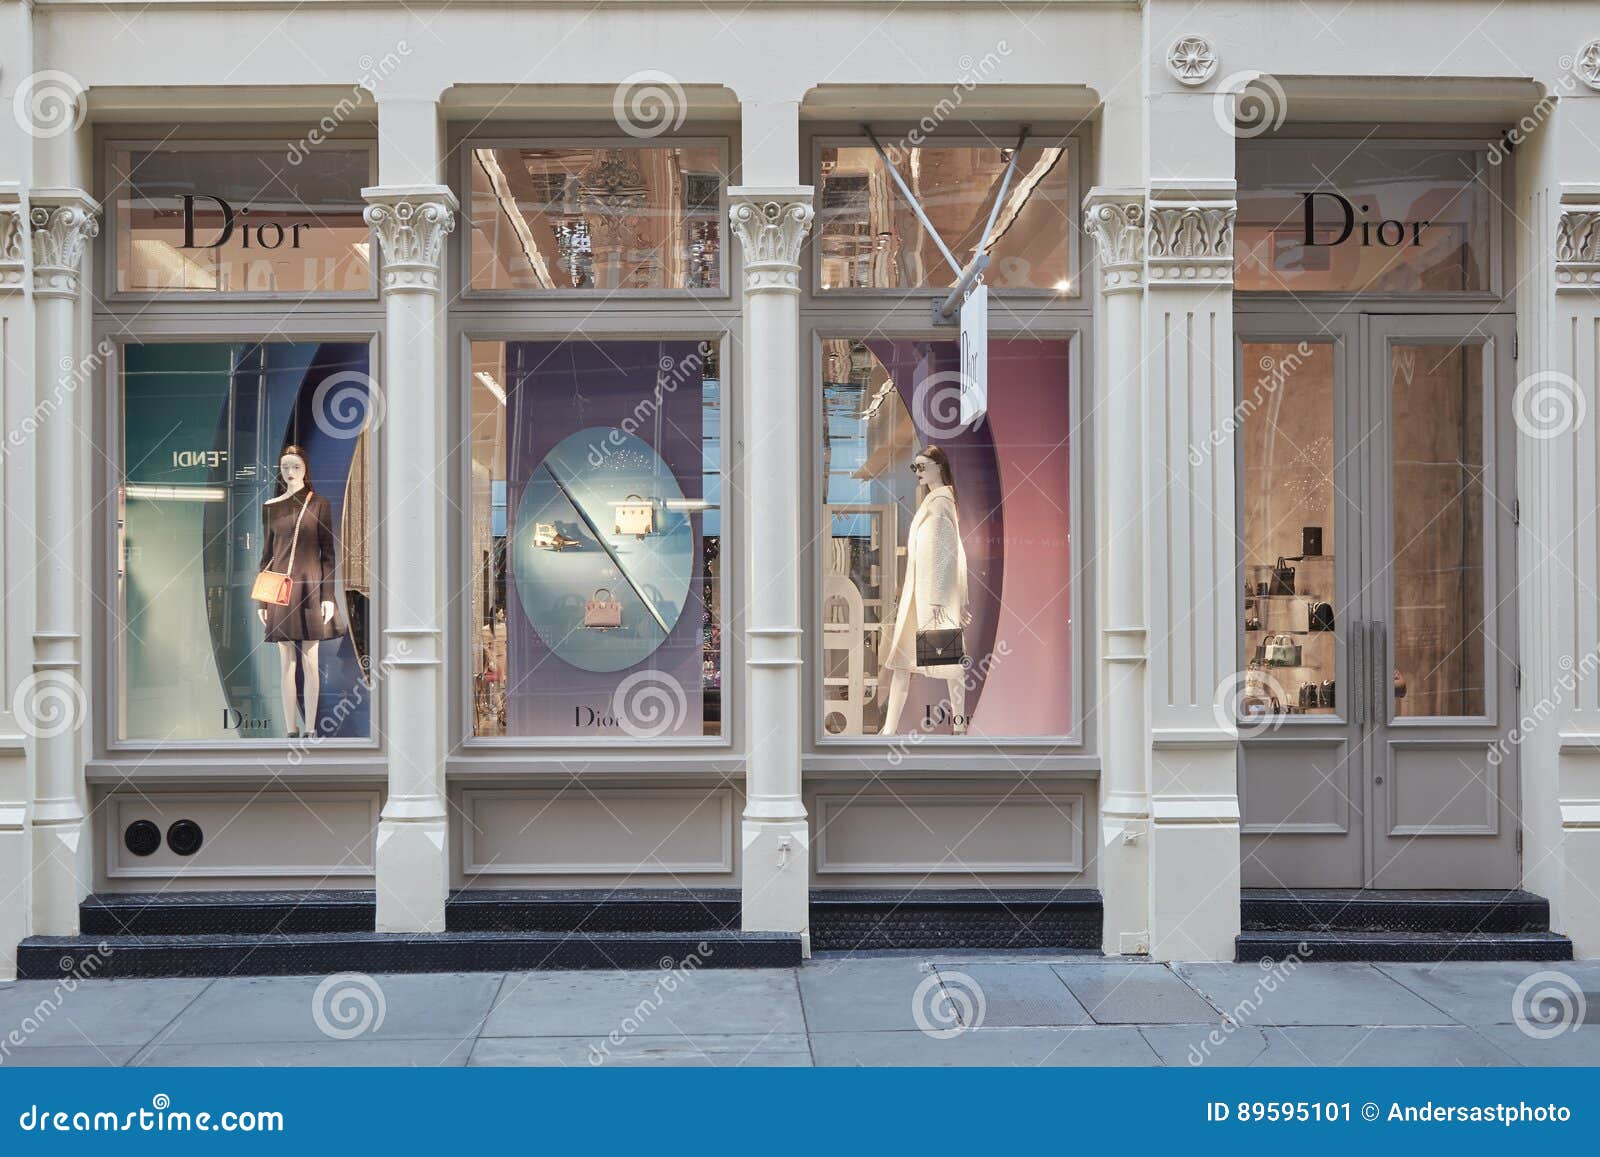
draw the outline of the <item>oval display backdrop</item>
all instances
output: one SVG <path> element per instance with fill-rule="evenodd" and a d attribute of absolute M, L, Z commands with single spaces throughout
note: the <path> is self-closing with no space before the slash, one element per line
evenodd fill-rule
<path fill-rule="evenodd" d="M 510 549 L 518 600 L 534 631 L 558 658 L 585 671 L 609 672 L 630 668 L 648 657 L 672 634 L 687 600 L 694 562 L 694 533 L 681 490 L 665 461 L 643 440 L 616 427 L 586 427 L 557 444 L 534 471 L 518 502 Z"/>

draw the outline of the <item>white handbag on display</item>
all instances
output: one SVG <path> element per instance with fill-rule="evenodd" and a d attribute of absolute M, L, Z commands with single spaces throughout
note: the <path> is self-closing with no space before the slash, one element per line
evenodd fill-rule
<path fill-rule="evenodd" d="M 632 535 L 642 538 L 656 533 L 656 502 L 631 492 L 625 499 L 617 503 L 614 533 L 621 535 Z"/>
<path fill-rule="evenodd" d="M 1291 635 L 1283 634 L 1268 637 L 1265 646 L 1265 663 L 1269 666 L 1296 667 L 1301 665 L 1302 657 L 1302 647 L 1292 641 Z"/>

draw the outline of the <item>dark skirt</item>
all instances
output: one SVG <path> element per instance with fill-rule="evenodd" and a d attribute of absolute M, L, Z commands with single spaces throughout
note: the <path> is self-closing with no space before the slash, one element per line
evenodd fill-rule
<path fill-rule="evenodd" d="M 340 632 L 338 610 L 329 623 L 323 624 L 321 613 L 320 583 L 305 580 L 310 576 L 296 575 L 291 586 L 290 602 L 286 605 L 260 603 L 265 612 L 265 641 L 287 641 L 325 640 L 337 637 Z M 297 563 L 296 570 L 304 570 Z"/>

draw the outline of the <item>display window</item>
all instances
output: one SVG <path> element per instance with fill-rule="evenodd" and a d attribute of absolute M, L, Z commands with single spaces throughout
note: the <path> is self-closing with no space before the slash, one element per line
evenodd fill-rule
<path fill-rule="evenodd" d="M 373 428 L 381 412 L 368 342 L 343 341 L 174 342 L 133 342 L 121 346 L 121 472 L 115 532 L 118 680 L 116 737 L 134 742 L 365 739 L 371 735 L 373 685 L 369 645 L 373 608 L 371 533 Z"/>
<path fill-rule="evenodd" d="M 960 421 L 959 343 L 954 340 L 839 339 L 822 341 L 820 545 L 822 556 L 818 724 L 822 737 L 970 736 L 1003 741 L 1067 736 L 1073 729 L 1073 520 L 1070 487 L 1070 341 L 991 337 L 988 348 L 988 413 L 967 425 Z"/>
<path fill-rule="evenodd" d="M 1235 252 L 1235 287 L 1242 292 L 1486 293 L 1492 289 L 1492 208 L 1498 201 L 1493 183 L 1497 174 L 1482 147 L 1428 146 L 1365 140 L 1243 142 L 1238 151 L 1238 203 Z"/>
<path fill-rule="evenodd" d="M 871 289 L 919 289 L 949 287 L 960 272 L 951 268 L 895 184 L 882 155 L 869 143 L 821 145 L 816 195 L 815 245 L 818 291 L 825 292 Z M 988 252 L 992 260 L 985 278 L 992 289 L 1066 292 L 1072 288 L 1077 211 L 1068 147 L 1057 143 L 1023 145 L 1007 195 L 998 208 Z M 885 151 L 951 251 L 965 259 L 979 246 L 1013 152 L 1012 147 L 992 144 L 886 147 Z"/>
<path fill-rule="evenodd" d="M 720 143 L 644 144 L 625 140 L 599 143 L 560 143 L 536 146 L 478 144 L 468 149 L 469 285 L 472 291 L 724 292 L 725 148 Z"/>
<path fill-rule="evenodd" d="M 472 498 L 467 578 L 471 591 L 472 735 L 536 739 L 663 741 L 722 736 L 723 606 L 722 391 L 719 348 L 714 340 L 478 341 L 471 343 Z"/>
<path fill-rule="evenodd" d="M 115 144 L 109 150 L 109 179 L 115 232 L 113 285 L 115 294 L 214 297 L 374 295 L 370 230 L 363 217 L 362 187 L 373 184 L 374 153 L 370 143 L 323 144 L 306 164 L 288 165 L 275 145 L 169 141 L 156 144 Z"/>

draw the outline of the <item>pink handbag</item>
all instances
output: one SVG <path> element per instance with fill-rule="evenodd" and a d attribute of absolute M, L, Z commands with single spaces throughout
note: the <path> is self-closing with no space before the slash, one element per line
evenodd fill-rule
<path fill-rule="evenodd" d="M 600 630 L 621 628 L 621 603 L 613 598 L 609 589 L 601 588 L 595 591 L 593 597 L 585 602 L 583 619 L 585 628 Z"/>

